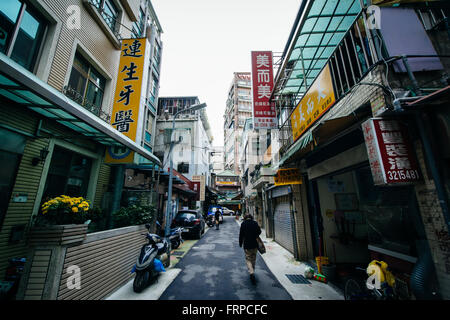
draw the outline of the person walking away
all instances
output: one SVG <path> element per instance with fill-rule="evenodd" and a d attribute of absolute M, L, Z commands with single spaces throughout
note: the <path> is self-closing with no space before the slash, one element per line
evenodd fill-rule
<path fill-rule="evenodd" d="M 255 271 L 255 267 L 257 252 L 258 248 L 257 239 L 261 233 L 261 230 L 257 222 L 253 220 L 253 216 L 250 214 L 246 214 L 240 228 L 239 239 L 239 246 L 244 248 L 246 264 L 250 275 L 250 279 L 253 284 L 256 284 Z"/>
<path fill-rule="evenodd" d="M 219 230 L 219 226 L 220 212 L 218 208 L 217 208 L 215 212 L 215 218 L 216 230 Z"/>

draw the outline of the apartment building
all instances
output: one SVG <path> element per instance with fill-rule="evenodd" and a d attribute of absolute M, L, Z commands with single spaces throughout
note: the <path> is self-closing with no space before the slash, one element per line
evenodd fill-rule
<path fill-rule="evenodd" d="M 343 273 L 353 271 L 346 266 L 358 264 L 367 265 L 372 259 L 385 261 L 396 275 L 397 288 L 407 300 L 413 296 L 417 299 L 449 298 L 450 265 L 448 261 L 449 204 L 448 163 L 449 126 L 448 117 L 449 66 L 448 1 L 437 1 L 431 3 L 402 1 L 321 1 L 303 1 L 284 52 L 281 66 L 277 74 L 272 98 L 277 107 L 279 122 L 279 159 L 273 162 L 276 184 L 265 189 L 270 228 L 273 238 L 301 260 L 308 260 L 324 254 L 332 261 L 324 272 L 339 285 Z M 424 278 L 423 265 L 428 269 Z"/>
<path fill-rule="evenodd" d="M 234 72 L 232 83 L 229 90 L 224 117 L 224 158 L 225 168 L 233 172 L 238 175 L 240 174 L 239 159 L 241 138 L 246 119 L 251 118 L 252 116 L 252 104 L 251 81 L 251 74 L 248 72 Z"/>
<path fill-rule="evenodd" d="M 203 108 L 202 110 L 180 113 L 175 120 L 175 128 L 174 139 L 177 143 L 173 147 L 173 168 L 183 175 L 192 180 L 194 176 L 204 175 L 208 186 L 211 184 L 210 163 L 213 137 L 206 112 Z M 184 97 L 160 97 L 158 106 L 157 131 L 157 138 L 155 146 L 155 153 L 161 160 L 164 169 L 167 173 L 169 166 L 169 157 L 170 141 L 172 134 L 172 122 L 174 114 L 191 106 L 196 104 L 200 104 L 199 98 L 195 96 L 186 96 Z"/>
<path fill-rule="evenodd" d="M 105 215 L 110 215 L 112 210 L 119 208 L 124 177 L 124 163 L 107 161 L 107 155 L 134 154 L 133 160 L 127 164 L 139 165 L 143 163 L 161 164 L 152 152 L 153 140 L 146 137 L 154 131 L 156 102 L 162 46 L 160 37 L 162 30 L 150 1 L 128 0 L 35 0 L 31 1 L 11 0 L 0 2 L 0 26 L 2 37 L 0 41 L 0 108 L 2 115 L 0 122 L 0 163 L 3 168 L 0 187 L 0 274 L 4 274 L 8 259 L 15 257 L 29 257 L 28 271 L 33 259 L 27 244 L 27 235 L 44 200 L 61 194 L 88 199 L 93 207 L 100 207 Z M 139 108 L 140 116 L 128 114 L 122 127 L 117 122 L 121 114 L 112 114 L 116 102 L 116 85 L 121 74 L 119 66 L 127 39 L 139 39 L 139 45 L 147 41 L 145 61 L 148 70 L 142 70 L 142 77 L 148 79 L 148 83 L 140 83 L 140 100 L 147 100 L 147 105 Z M 53 281 L 50 288 L 40 282 L 32 291 L 27 280 L 23 281 L 22 299 L 55 299 L 61 292 L 54 289 L 62 272 L 52 270 L 42 281 Z M 117 272 L 112 258 L 105 268 L 111 270 L 108 287 L 103 292 L 93 291 L 87 281 L 85 289 L 69 293 L 70 298 L 85 297 L 98 298 L 130 278 L 128 274 Z M 130 120 L 146 128 L 141 131 L 143 137 L 128 138 L 124 133 Z M 47 259 L 51 264 L 58 248 L 47 248 Z M 84 274 L 87 279 L 95 279 L 95 270 Z M 111 237 L 109 233 L 96 238 Z M 123 247 L 126 253 L 133 249 Z M 117 197 L 104 197 L 109 193 Z M 136 45 L 134 53 L 140 52 Z M 28 273 L 26 279 L 34 277 Z M 58 298 L 69 298 L 64 294 Z M 118 258 L 122 251 L 117 250 Z"/>

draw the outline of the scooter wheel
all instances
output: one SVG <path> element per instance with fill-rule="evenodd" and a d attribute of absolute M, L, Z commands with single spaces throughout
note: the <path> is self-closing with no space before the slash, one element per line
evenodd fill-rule
<path fill-rule="evenodd" d="M 180 241 L 176 241 L 172 246 L 172 249 L 177 249 L 180 245 Z"/>
<path fill-rule="evenodd" d="M 133 288 L 134 292 L 139 293 L 146 287 L 149 280 L 149 273 L 146 271 L 142 272 L 137 272 L 135 278 L 133 282 Z"/>

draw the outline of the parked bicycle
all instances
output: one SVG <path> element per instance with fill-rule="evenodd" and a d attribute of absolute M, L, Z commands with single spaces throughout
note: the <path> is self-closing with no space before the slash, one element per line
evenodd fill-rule
<path fill-rule="evenodd" d="M 345 300 L 398 300 L 400 297 L 396 290 L 396 281 L 395 276 L 391 273 L 386 262 L 374 260 L 368 265 L 367 269 L 356 267 L 355 269 L 357 273 L 346 281 L 344 289 L 344 294 Z"/>

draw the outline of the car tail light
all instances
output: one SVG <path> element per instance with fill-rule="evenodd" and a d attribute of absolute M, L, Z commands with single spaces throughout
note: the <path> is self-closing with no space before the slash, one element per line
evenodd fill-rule
<path fill-rule="evenodd" d="M 196 225 L 200 224 L 200 219 L 195 219 L 194 221 L 193 219 L 194 225 Z"/>

